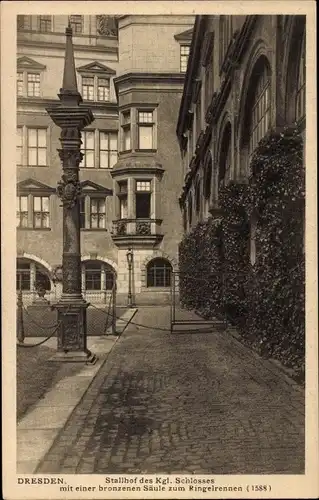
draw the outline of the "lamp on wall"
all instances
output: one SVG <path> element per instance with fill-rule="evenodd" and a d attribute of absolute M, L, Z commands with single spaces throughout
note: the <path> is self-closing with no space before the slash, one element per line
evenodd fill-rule
<path fill-rule="evenodd" d="M 128 307 L 131 308 L 133 307 L 132 292 L 132 279 L 133 259 L 133 249 L 130 247 L 127 252 L 126 254 L 128 265 L 129 278 L 128 285 Z"/>

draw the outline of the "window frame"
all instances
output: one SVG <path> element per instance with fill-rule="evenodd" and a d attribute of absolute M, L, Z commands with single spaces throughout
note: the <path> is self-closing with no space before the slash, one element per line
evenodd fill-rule
<path fill-rule="evenodd" d="M 127 152 L 132 151 L 132 108 L 127 109 L 129 110 L 125 110 L 121 111 L 121 115 L 120 119 L 121 125 L 121 152 Z M 125 134 L 128 133 L 129 141 L 129 146 L 128 148 L 124 147 L 126 146 Z M 125 120 L 124 116 L 126 116 L 130 117 L 128 121 Z"/>
<path fill-rule="evenodd" d="M 271 122 L 271 81 L 269 69 L 266 64 L 264 64 L 262 73 L 259 74 L 255 82 L 253 93 L 253 98 L 249 110 L 249 119 L 248 142 L 248 149 L 250 158 L 261 140 L 269 130 Z M 266 102 L 265 106 L 263 105 L 264 101 Z M 264 78 L 264 83 L 261 82 Z"/>
<path fill-rule="evenodd" d="M 137 108 L 137 150 L 142 151 L 153 151 L 156 149 L 155 146 L 155 119 L 154 114 L 155 110 L 151 108 Z M 151 130 L 151 139 L 152 143 L 151 144 L 152 148 L 147 148 L 141 147 L 141 138 L 140 134 L 141 128 L 150 128 Z M 151 121 L 145 120 L 141 120 L 140 122 L 140 115 L 142 115 L 143 114 L 150 114 L 151 116 Z"/>
<path fill-rule="evenodd" d="M 33 228 L 38 229 L 46 229 L 50 228 L 50 196 L 46 195 L 39 194 L 39 195 L 34 194 L 32 197 L 33 209 L 32 213 L 33 221 Z M 40 199 L 40 211 L 35 209 L 35 201 L 36 199 Z M 39 226 L 36 225 L 36 218 L 37 214 L 40 214 L 41 221 L 41 225 Z M 47 198 L 47 202 L 48 210 L 44 210 L 43 207 L 43 200 Z M 44 222 L 46 218 L 47 222 L 46 226 Z"/>
<path fill-rule="evenodd" d="M 83 155 L 83 158 L 79 166 L 80 169 L 90 169 L 88 170 L 96 169 L 96 163 L 97 165 L 96 156 L 96 136 L 95 129 L 86 129 L 81 132 L 82 145 L 81 143 L 81 151 Z M 93 148 L 88 148 L 86 147 L 87 143 L 87 134 L 92 134 L 93 140 Z M 87 161 L 88 157 L 86 153 L 88 151 L 89 153 L 93 153 L 92 158 L 93 156 L 93 164 L 92 166 L 88 166 Z"/>
<path fill-rule="evenodd" d="M 98 166 L 100 169 L 107 170 L 112 170 L 118 159 L 118 131 L 110 130 L 103 130 L 99 129 L 98 132 L 99 138 L 98 145 L 98 149 L 99 159 Z M 101 134 L 107 134 L 108 149 L 102 149 L 101 146 Z M 108 161 L 108 166 L 102 166 L 101 156 L 101 152 L 105 152 L 107 153 Z M 116 151 L 115 149 L 111 149 L 111 136 L 114 135 L 116 139 Z M 112 153 L 116 153 L 116 159 L 115 163 L 111 167 L 111 161 Z"/>
<path fill-rule="evenodd" d="M 17 208 L 20 207 L 16 214 L 17 222 L 19 217 L 19 223 L 16 224 L 16 230 L 42 230 L 46 231 L 51 230 L 51 226 L 52 202 L 52 191 L 47 191 L 44 189 L 33 189 L 31 193 L 29 189 L 25 191 L 23 189 L 16 194 L 17 202 Z M 34 199 L 37 198 L 48 198 L 48 212 L 42 212 L 47 214 L 48 223 L 45 227 L 41 224 L 41 226 L 35 226 L 35 214 Z M 21 198 L 27 198 L 27 211 L 21 211 Z M 27 213 L 26 225 L 21 225 L 21 213 Z"/>
<path fill-rule="evenodd" d="M 180 44 L 180 73 L 184 73 L 184 75 L 187 71 L 188 61 L 190 54 L 191 44 L 189 43 L 185 43 L 185 42 Z M 183 50 L 186 49 L 187 49 L 187 53 L 185 54 L 183 54 Z"/>
<path fill-rule="evenodd" d="M 80 198 L 80 231 L 107 231 L 107 194 L 96 192 L 89 192 L 91 193 L 84 192 Z M 92 212 L 92 201 L 100 201 L 104 203 L 104 212 L 98 210 L 97 212 Z M 92 218 L 93 214 L 102 215 L 103 225 L 97 224 L 97 227 L 93 227 L 92 222 Z"/>
<path fill-rule="evenodd" d="M 27 162 L 27 166 L 30 167 L 46 167 L 48 163 L 48 128 L 44 127 L 26 127 L 26 146 Z M 29 144 L 30 140 L 30 136 L 29 132 L 32 130 L 36 130 L 37 131 L 36 136 L 36 146 L 30 146 Z M 44 131 L 45 131 L 45 147 L 37 145 L 39 144 L 39 133 L 38 135 L 39 130 Z M 32 163 L 31 164 L 29 160 L 30 156 L 30 150 L 36 150 L 37 163 L 36 164 Z M 39 150 L 45 150 L 45 160 L 46 158 L 45 164 L 40 164 L 39 161 Z"/>
<path fill-rule="evenodd" d="M 17 15 L 17 30 L 20 31 L 32 31 L 32 16 L 30 15 Z M 27 20 L 28 27 L 25 27 L 24 22 Z M 23 26 L 21 23 L 23 17 Z"/>
<path fill-rule="evenodd" d="M 146 288 L 158 288 L 156 289 L 169 288 L 171 285 L 172 279 L 173 267 L 169 260 L 161 257 L 156 257 L 149 262 L 146 267 Z M 163 271 L 163 276 L 159 277 L 157 275 L 157 271 Z M 151 273 L 153 274 L 152 281 L 150 281 Z M 159 284 L 157 280 L 161 280 Z M 163 265 L 159 265 L 160 262 Z"/>
<path fill-rule="evenodd" d="M 295 120 L 297 123 L 301 121 L 305 118 L 306 112 L 306 34 L 304 30 L 302 38 L 300 49 L 299 61 L 297 73 L 296 97 L 295 100 Z"/>
<path fill-rule="evenodd" d="M 52 16 L 48 15 L 39 15 L 38 18 L 38 30 L 42 33 L 48 33 L 52 32 Z M 42 29 L 42 23 L 44 22 L 45 29 Z M 47 29 L 47 24 L 49 27 L 49 29 Z"/>
<path fill-rule="evenodd" d="M 82 15 L 70 15 L 69 18 L 70 25 L 72 29 L 72 32 L 74 36 L 81 34 L 83 34 L 84 26 L 84 16 Z M 80 30 L 77 29 L 77 26 L 80 26 Z"/>

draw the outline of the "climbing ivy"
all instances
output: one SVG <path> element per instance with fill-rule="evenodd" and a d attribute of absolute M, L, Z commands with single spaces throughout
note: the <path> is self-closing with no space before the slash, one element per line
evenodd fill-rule
<path fill-rule="evenodd" d="M 302 380 L 304 370 L 305 344 L 304 340 L 305 320 L 305 273 L 304 248 L 305 176 L 303 162 L 303 142 L 298 130 L 294 128 L 268 134 L 259 144 L 251 160 L 248 184 L 231 183 L 219 191 L 219 204 L 222 215 L 198 224 L 190 233 L 186 234 L 180 245 L 180 263 L 181 279 L 180 286 L 181 302 L 184 307 L 197 310 L 206 318 L 226 314 L 229 321 L 240 329 L 244 341 L 253 346 L 261 354 L 279 359 L 283 364 L 294 369 Z M 257 262 L 251 266 L 249 253 L 250 221 L 253 213 L 257 216 L 256 237 Z M 222 271 L 224 276 L 214 274 Z"/>

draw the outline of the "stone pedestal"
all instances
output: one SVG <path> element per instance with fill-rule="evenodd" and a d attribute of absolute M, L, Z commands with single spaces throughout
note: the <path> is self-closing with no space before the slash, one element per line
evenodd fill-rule
<path fill-rule="evenodd" d="M 50 361 L 86 362 L 95 363 L 97 359 L 95 355 L 90 352 L 87 347 L 86 314 L 87 308 L 90 304 L 82 300 L 69 302 L 62 299 L 55 307 L 58 313 L 58 324 L 60 325 L 58 331 L 58 340 L 57 351 Z"/>

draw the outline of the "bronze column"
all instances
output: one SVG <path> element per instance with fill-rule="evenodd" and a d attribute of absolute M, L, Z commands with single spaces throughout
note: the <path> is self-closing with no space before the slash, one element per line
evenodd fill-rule
<path fill-rule="evenodd" d="M 87 330 L 86 311 L 89 304 L 83 299 L 81 288 L 81 259 L 80 236 L 80 215 L 79 198 L 81 191 L 79 179 L 79 165 L 83 156 L 80 150 L 81 144 L 81 130 L 95 119 L 90 109 L 81 105 L 82 98 L 78 91 L 76 77 L 72 40 L 72 30 L 69 25 L 66 29 L 66 48 L 63 80 L 63 84 L 59 95 L 60 103 L 47 109 L 48 113 L 55 124 L 61 128 L 61 133 L 60 137 L 61 147 L 58 151 L 63 169 L 62 180 L 58 182 L 57 193 L 62 202 L 63 210 L 63 256 L 62 260 L 63 272 L 63 289 L 61 298 L 57 305 L 59 327 L 57 352 L 53 359 L 64 361 L 86 361 L 93 362 L 97 359 L 87 348 Z"/>

